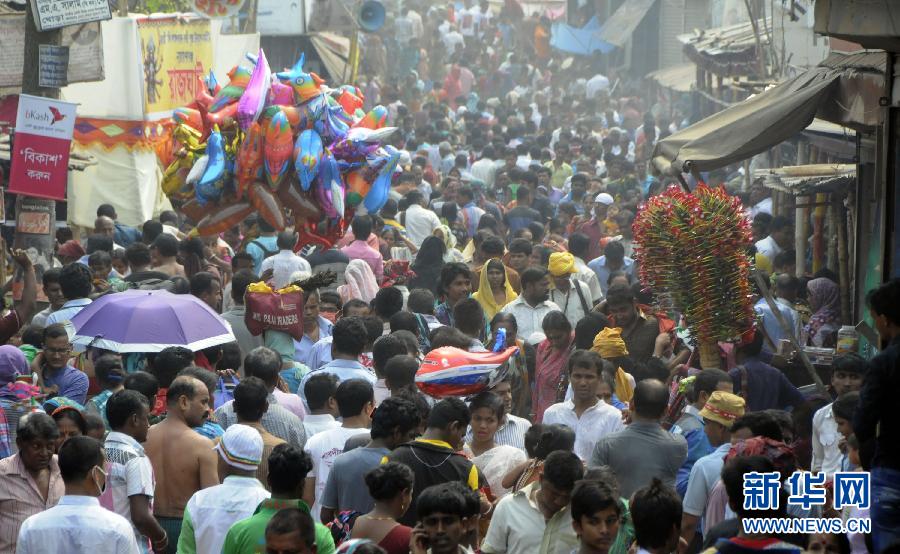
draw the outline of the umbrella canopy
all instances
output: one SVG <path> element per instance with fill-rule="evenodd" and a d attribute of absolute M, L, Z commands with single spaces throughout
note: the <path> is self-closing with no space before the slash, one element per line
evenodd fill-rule
<path fill-rule="evenodd" d="M 147 352 L 158 352 L 169 346 L 183 346 L 193 351 L 197 351 L 236 340 L 229 324 L 201 300 L 191 295 L 176 295 L 163 290 L 131 290 L 120 293 L 105 295 L 84 308 L 71 321 L 75 331 L 72 344 L 97 347 L 121 353 Z"/>

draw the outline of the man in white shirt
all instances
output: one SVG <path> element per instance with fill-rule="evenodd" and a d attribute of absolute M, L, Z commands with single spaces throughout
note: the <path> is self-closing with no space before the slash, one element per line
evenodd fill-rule
<path fill-rule="evenodd" d="M 772 219 L 770 226 L 770 234 L 766 238 L 756 242 L 755 244 L 757 252 L 772 260 L 779 254 L 791 246 L 793 239 L 793 228 L 790 220 L 783 216 L 777 216 Z"/>
<path fill-rule="evenodd" d="M 503 307 L 500 311 L 515 316 L 518 326 L 518 338 L 532 344 L 536 344 L 543 340 L 543 330 L 542 325 L 544 317 L 552 311 L 561 311 L 558 305 L 549 300 L 550 280 L 549 272 L 543 268 L 539 267 L 526 269 L 520 276 L 522 292 L 517 299 Z"/>
<path fill-rule="evenodd" d="M 306 436 L 311 437 L 323 431 L 335 428 L 341 425 L 335 418 L 339 413 L 335 397 L 339 381 L 336 375 L 329 373 L 322 373 L 312 376 L 304 385 L 304 392 L 309 412 L 303 420 L 303 424 L 306 431 Z"/>
<path fill-rule="evenodd" d="M 313 468 L 306 480 L 304 499 L 312 505 L 311 514 L 315 522 L 319 521 L 321 508 L 320 500 L 323 494 L 334 459 L 343 452 L 346 441 L 352 436 L 367 432 L 371 421 L 371 415 L 375 408 L 373 387 L 370 383 L 359 379 L 350 379 L 340 384 L 335 394 L 340 415 L 343 420 L 342 426 L 320 432 L 309 439 L 304 448 L 313 460 Z"/>
<path fill-rule="evenodd" d="M 841 466 L 843 455 L 839 447 L 841 435 L 832 410 L 833 403 L 818 410 L 813 418 L 811 471 L 816 472 L 822 471 L 826 473 L 829 479 L 833 478 L 834 473 L 843 470 Z M 831 391 L 837 398 L 846 393 L 860 390 L 868 367 L 864 359 L 856 354 L 849 354 L 836 357 L 833 363 L 830 385 Z"/>
<path fill-rule="evenodd" d="M 298 237 L 296 233 L 285 231 L 281 231 L 277 237 L 278 253 L 263 260 L 261 267 L 261 276 L 269 270 L 273 271 L 274 288 L 279 289 L 288 285 L 295 274 L 302 271 L 311 276 L 312 270 L 308 261 L 294 253 Z"/>
<path fill-rule="evenodd" d="M 570 322 L 578 322 L 586 315 L 591 312 L 593 305 L 591 292 L 587 285 L 573 276 L 577 273 L 574 256 L 567 252 L 557 252 L 550 255 L 549 268 L 553 283 L 553 288 L 550 292 L 550 300 L 559 306 Z"/>
<path fill-rule="evenodd" d="M 610 84 L 610 80 L 605 76 L 598 73 L 587 81 L 585 85 L 586 99 L 592 99 L 596 97 L 600 91 L 608 91 Z"/>
<path fill-rule="evenodd" d="M 422 16 L 412 9 L 408 9 L 406 15 L 412 23 L 413 33 L 413 37 L 417 39 L 422 39 L 424 34 L 424 29 L 423 20 Z"/>
<path fill-rule="evenodd" d="M 472 0 L 464 0 L 464 9 L 460 10 L 457 15 L 457 20 L 459 23 L 459 28 L 462 35 L 467 38 L 471 38 L 475 36 L 477 32 L 481 17 L 481 11 L 476 7 L 472 7 Z"/>
<path fill-rule="evenodd" d="M 488 145 L 483 148 L 481 159 L 472 164 L 470 172 L 474 178 L 483 182 L 486 189 L 492 189 L 497 169 L 497 165 L 494 159 L 496 154 L 492 145 Z"/>
<path fill-rule="evenodd" d="M 402 14 L 394 20 L 394 35 L 399 47 L 403 48 L 407 47 L 412 39 L 415 38 L 415 32 L 413 20 L 409 16 L 410 8 L 405 8 Z"/>
<path fill-rule="evenodd" d="M 749 202 L 751 207 L 747 211 L 749 218 L 752 219 L 759 213 L 764 213 L 772 215 L 772 199 L 768 191 L 760 181 L 751 185 Z"/>
<path fill-rule="evenodd" d="M 542 423 L 546 425 L 555 424 L 563 424 L 575 431 L 576 437 L 574 452 L 584 461 L 590 460 L 596 443 L 603 437 L 624 429 L 621 412 L 597 397 L 596 391 L 601 378 L 602 360 L 597 353 L 590 351 L 576 351 L 571 357 L 569 363 L 569 381 L 573 391 L 573 399 L 552 405 L 544 411 Z"/>
<path fill-rule="evenodd" d="M 418 248 L 427 237 L 433 235 L 434 231 L 441 226 L 441 222 L 437 215 L 432 211 L 426 208 L 426 202 L 423 195 L 420 191 L 414 190 L 405 195 L 409 204 L 407 209 L 401 216 L 401 223 L 405 228 L 410 241 Z"/>
<path fill-rule="evenodd" d="M 585 475 L 582 459 L 567 451 L 555 451 L 547 457 L 538 481 L 502 498 L 496 507 L 482 546 L 483 554 L 520 554 L 529 553 L 568 554 L 577 550 L 578 539 L 573 528 L 569 500 L 577 482 Z"/>
<path fill-rule="evenodd" d="M 586 284 L 591 292 L 591 303 L 597 303 L 603 300 L 604 296 L 603 289 L 600 284 L 599 280 L 595 271 L 589 267 L 585 260 L 589 255 L 589 243 L 590 239 L 585 234 L 579 233 L 573 233 L 569 238 L 568 248 L 570 253 L 574 256 L 574 260 L 576 272 L 575 274 L 576 278 Z"/>
<path fill-rule="evenodd" d="M 107 493 L 103 495 L 103 506 L 131 521 L 136 539 L 142 551 L 148 551 L 147 546 L 158 552 L 165 552 L 168 540 L 167 534 L 154 517 L 152 504 L 155 488 L 155 482 L 152 465 L 141 444 L 146 441 L 149 424 L 149 407 L 147 398 L 135 390 L 123 390 L 112 395 L 106 403 L 106 415 L 111 431 L 107 436 L 104 445 L 109 465 Z"/>
<path fill-rule="evenodd" d="M 255 477 L 262 457 L 264 447 L 262 437 L 255 428 L 241 424 L 235 424 L 228 427 L 215 449 L 219 456 L 219 474 L 225 476 L 222 484 L 197 491 L 187 503 L 177 550 L 179 554 L 188 554 L 221 552 L 228 531 L 232 524 L 252 515 L 260 503 L 271 495 Z"/>
<path fill-rule="evenodd" d="M 425 199 L 428 200 L 432 197 L 433 188 L 429 182 L 424 179 L 425 166 L 427 165 L 427 158 L 418 156 L 413 159 L 411 170 L 413 178 L 412 182 L 416 185 L 419 192 L 421 192 Z"/>
<path fill-rule="evenodd" d="M 488 0 L 480 0 L 479 5 L 480 3 L 479 15 L 480 15 L 478 32 L 480 37 L 483 37 L 488 28 L 493 17 L 493 13 L 491 10 L 490 5 Z"/>
<path fill-rule="evenodd" d="M 455 54 L 458 47 L 462 47 L 464 44 L 464 37 L 456 28 L 456 26 L 451 24 L 448 32 L 442 35 L 441 39 L 447 51 L 447 56 Z"/>
<path fill-rule="evenodd" d="M 20 527 L 15 551 L 20 554 L 44 554 L 54 552 L 90 552 L 98 554 L 138 554 L 139 550 L 131 523 L 120 515 L 102 507 L 97 497 L 103 494 L 106 485 L 107 475 L 103 468 L 106 462 L 102 443 L 88 436 L 78 436 L 67 439 L 59 449 L 58 462 L 66 493 L 56 506 L 27 518 Z"/>

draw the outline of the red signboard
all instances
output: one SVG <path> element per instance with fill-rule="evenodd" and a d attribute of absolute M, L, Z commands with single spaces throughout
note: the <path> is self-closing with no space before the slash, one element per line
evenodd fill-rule
<path fill-rule="evenodd" d="M 13 143 L 12 162 L 8 191 L 15 194 L 59 200 L 65 200 L 68 171 L 69 152 L 76 114 L 76 105 L 56 100 L 24 95 L 20 95 L 17 114 L 16 131 Z"/>

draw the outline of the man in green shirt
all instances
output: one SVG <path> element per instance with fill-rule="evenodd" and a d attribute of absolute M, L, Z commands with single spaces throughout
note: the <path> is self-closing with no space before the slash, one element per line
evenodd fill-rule
<path fill-rule="evenodd" d="M 268 459 L 269 469 L 267 481 L 272 494 L 271 498 L 262 501 L 252 516 L 234 524 L 228 531 L 222 551 L 223 554 L 266 553 L 265 529 L 268 523 L 279 510 L 286 508 L 297 508 L 309 514 L 310 508 L 301 498 L 306 475 L 312 469 L 312 462 L 309 456 L 301 449 L 289 444 L 281 444 L 275 447 Z M 334 554 L 335 546 L 329 529 L 320 523 L 315 523 L 316 549 L 317 554 Z"/>

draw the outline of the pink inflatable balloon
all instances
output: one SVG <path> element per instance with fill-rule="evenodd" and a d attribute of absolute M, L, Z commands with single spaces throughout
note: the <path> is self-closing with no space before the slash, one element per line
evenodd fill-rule
<path fill-rule="evenodd" d="M 272 83 L 267 106 L 273 105 L 284 106 L 293 106 L 293 88 L 290 86 L 274 80 Z"/>
<path fill-rule="evenodd" d="M 248 130 L 252 124 L 258 120 L 267 99 L 271 85 L 271 78 L 270 69 L 262 49 L 260 49 L 257 62 L 247 86 L 239 100 L 237 114 L 238 123 L 243 130 Z"/>

